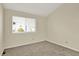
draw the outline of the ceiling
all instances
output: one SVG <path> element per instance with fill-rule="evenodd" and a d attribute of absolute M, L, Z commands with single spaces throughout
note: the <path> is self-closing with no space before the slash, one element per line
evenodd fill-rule
<path fill-rule="evenodd" d="M 63 4 L 59 3 L 4 3 L 3 6 L 4 4 L 4 8 L 10 9 L 18 11 L 30 13 L 34 15 L 45 16 L 47 16 L 57 8 L 61 5 Z"/>

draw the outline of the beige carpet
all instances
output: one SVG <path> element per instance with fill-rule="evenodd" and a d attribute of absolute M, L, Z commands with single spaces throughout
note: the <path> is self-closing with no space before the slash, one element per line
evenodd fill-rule
<path fill-rule="evenodd" d="M 79 53 L 75 51 L 68 49 L 58 45 L 51 43 L 47 41 L 42 41 L 44 42 L 33 43 L 35 44 L 26 45 L 18 47 L 7 49 L 6 50 L 6 54 L 2 55 L 5 56 L 79 56 Z"/>

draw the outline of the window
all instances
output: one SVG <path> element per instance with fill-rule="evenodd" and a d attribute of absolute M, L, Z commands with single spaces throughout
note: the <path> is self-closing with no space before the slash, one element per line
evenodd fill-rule
<path fill-rule="evenodd" d="M 27 18 L 15 16 L 13 16 L 12 19 L 12 32 L 14 33 L 18 33 L 31 32 L 35 32 L 36 31 L 36 27 L 35 20 L 34 18 Z"/>

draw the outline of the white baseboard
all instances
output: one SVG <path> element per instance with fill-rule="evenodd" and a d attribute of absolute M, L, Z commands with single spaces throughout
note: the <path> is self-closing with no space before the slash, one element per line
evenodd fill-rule
<path fill-rule="evenodd" d="M 79 50 L 68 46 L 65 46 L 65 45 L 54 42 L 53 42 L 49 40 L 39 40 L 41 41 L 36 41 L 28 43 L 21 44 L 12 46 L 5 47 L 5 49 L 16 47 L 20 46 L 25 45 L 31 44 L 43 41 L 47 41 L 58 45 L 68 48 L 75 51 L 79 52 Z M 0 55 L 4 52 L 2 51 Z"/>
<path fill-rule="evenodd" d="M 49 40 L 46 41 L 59 45 L 63 47 L 65 47 L 75 51 L 79 52 L 79 50 L 71 47 L 69 46 L 65 46 L 65 45 L 54 42 L 53 42 Z"/>
<path fill-rule="evenodd" d="M 0 55 L 1 57 L 4 50 L 1 50 L 0 53 Z"/>
<path fill-rule="evenodd" d="M 6 49 L 15 47 L 19 47 L 19 46 L 31 44 L 43 41 L 46 41 L 44 40 L 40 40 L 38 41 L 37 41 L 26 43 L 16 45 L 12 46 L 8 46 L 3 49 Z"/>

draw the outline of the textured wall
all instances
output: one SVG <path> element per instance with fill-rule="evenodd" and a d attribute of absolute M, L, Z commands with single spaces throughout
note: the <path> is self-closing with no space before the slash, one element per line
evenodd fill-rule
<path fill-rule="evenodd" d="M 2 55 L 3 49 L 3 8 L 1 4 L 0 5 L 0 55 Z"/>
<path fill-rule="evenodd" d="M 48 18 L 48 37 L 49 37 L 48 41 L 53 42 L 57 44 L 62 45 L 66 47 L 68 47 L 75 50 L 79 51 L 79 4 L 63 4 L 62 6 L 57 9 L 55 9 L 57 10 L 52 13 L 51 14 Z"/>
<path fill-rule="evenodd" d="M 43 17 L 32 15 L 30 14 L 17 11 L 9 10 L 10 9 L 5 9 L 5 48 L 9 48 L 18 46 L 32 43 L 41 41 L 45 40 L 47 36 L 46 35 L 46 26 L 45 23 L 46 25 L 46 21 L 45 17 Z M 36 32 L 34 33 L 27 33 L 17 34 L 13 34 L 12 31 L 12 16 L 17 16 L 30 17 L 36 18 Z"/>

